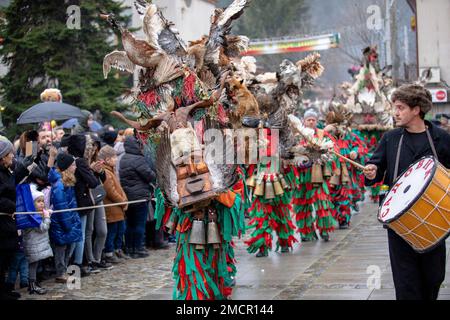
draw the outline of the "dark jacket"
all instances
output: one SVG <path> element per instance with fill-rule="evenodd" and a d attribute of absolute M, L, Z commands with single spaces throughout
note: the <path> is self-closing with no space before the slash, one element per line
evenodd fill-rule
<path fill-rule="evenodd" d="M 16 225 L 11 215 L 16 211 L 16 185 L 22 181 L 29 173 L 27 169 L 23 167 L 19 167 L 17 162 L 14 162 L 12 168 L 14 172 L 0 165 L 0 212 L 5 213 L 10 213 L 11 216 L 0 215 L 0 250 L 12 250 L 17 248 L 18 240 Z M 30 157 L 28 163 L 29 164 L 33 163 Z"/>
<path fill-rule="evenodd" d="M 82 240 L 81 220 L 79 214 L 75 211 L 67 211 L 69 212 L 55 213 L 51 214 L 50 237 L 53 243 L 60 246 L 74 243 Z M 60 173 L 53 169 L 51 169 L 49 173 L 49 180 L 52 186 L 51 189 L 51 203 L 53 206 L 53 210 L 59 210 L 64 209 L 77 208 L 77 204 L 76 200 L 74 187 L 68 187 L 63 185 Z"/>
<path fill-rule="evenodd" d="M 365 185 L 370 186 L 377 182 L 382 181 L 384 176 L 384 183 L 390 187 L 392 186 L 393 182 L 396 156 L 401 135 L 405 129 L 401 128 L 397 128 L 384 134 L 376 150 L 368 163 L 377 165 L 378 169 L 376 178 L 372 180 L 365 179 Z M 442 129 L 425 120 L 426 125 L 427 125 L 439 158 L 439 162 L 448 169 L 450 166 L 450 135 Z M 422 146 L 420 150 L 415 150 L 409 142 L 405 134 L 402 144 L 398 173 L 398 177 L 412 164 L 424 156 L 433 155 L 431 147 L 428 142 Z"/>
<path fill-rule="evenodd" d="M 141 151 L 138 141 L 133 137 L 127 137 L 124 143 L 125 153 L 120 162 L 119 172 L 121 185 L 126 194 L 129 201 L 143 199 L 149 199 L 151 195 L 152 189 L 150 183 L 155 181 L 156 177 L 155 174 L 145 159 L 145 158 Z"/>
<path fill-rule="evenodd" d="M 39 185 L 39 187 L 43 188 L 49 185 L 48 176 L 48 175 L 50 168 L 47 166 L 49 157 L 48 153 L 44 151 L 40 151 L 34 162 L 38 165 L 37 166 L 31 173 L 29 177 L 29 182 L 33 182 Z M 40 181 L 39 183 L 37 179 L 41 180 Z"/>
<path fill-rule="evenodd" d="M 89 189 L 92 189 L 98 186 L 99 180 L 91 169 L 88 162 L 84 157 L 86 149 L 86 143 L 87 139 L 85 135 L 81 134 L 71 136 L 68 140 L 68 153 L 75 157 L 76 166 L 77 168 L 75 172 L 76 182 L 75 187 L 76 199 L 79 207 L 85 207 L 92 206 L 93 204 Z M 89 213 L 90 210 L 83 210 L 78 213 L 82 215 Z"/>
<path fill-rule="evenodd" d="M 12 216 L 16 209 L 16 195 L 15 182 L 13 173 L 8 169 L 3 166 L 0 166 L 0 212 L 5 213 L 11 214 L 10 216 L 6 215 L 0 215 L 0 250 L 12 250 L 16 248 L 18 241 L 18 237 L 15 223 Z"/>
<path fill-rule="evenodd" d="M 49 156 L 46 152 L 40 151 L 34 160 L 31 156 L 18 158 L 16 162 L 15 168 L 15 172 L 23 178 L 26 177 L 28 178 L 22 183 L 33 183 L 39 186 L 39 190 L 41 190 L 49 185 L 48 178 L 48 174 L 50 169 L 47 165 Z M 27 168 L 32 162 L 36 163 L 37 165 L 30 174 L 27 169 Z M 17 181 L 21 183 L 21 180 Z"/>

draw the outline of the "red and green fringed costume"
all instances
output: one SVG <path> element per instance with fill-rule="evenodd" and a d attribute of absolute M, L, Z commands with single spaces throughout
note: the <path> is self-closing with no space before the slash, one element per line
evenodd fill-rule
<path fill-rule="evenodd" d="M 233 281 L 236 272 L 232 236 L 239 236 L 245 228 L 244 209 L 240 190 L 236 193 L 231 190 L 212 202 L 210 206 L 217 214 L 217 225 L 221 240 L 221 244 L 205 244 L 202 248 L 189 243 L 194 217 L 193 215 L 177 208 L 167 207 L 162 191 L 158 188 L 155 192 L 156 204 L 155 217 L 157 221 L 157 228 L 166 227 L 172 223 L 177 240 L 176 252 L 172 270 L 175 282 L 173 295 L 173 299 L 188 300 L 202 300 L 225 299 L 231 296 Z M 175 109 L 190 105 L 205 98 L 205 93 L 194 73 L 187 71 L 184 77 L 177 78 L 170 83 L 174 89 L 171 96 L 175 103 Z M 138 98 L 137 109 L 141 114 L 141 118 L 150 119 L 159 111 L 164 111 L 167 106 L 168 97 L 162 88 L 158 87 L 141 94 Z M 138 137 L 143 143 L 145 156 L 151 163 L 155 162 L 156 149 L 159 142 L 159 134 L 152 128 L 151 130 L 138 132 Z M 197 120 L 195 127 L 198 137 L 203 137 L 205 110 L 199 109 L 194 114 L 192 119 Z M 217 110 L 219 121 L 223 118 L 223 110 L 219 104 Z M 204 221 L 206 228 L 208 221 L 207 217 Z"/>
<path fill-rule="evenodd" d="M 315 230 L 318 230 L 321 236 L 328 239 L 329 233 L 333 231 L 337 224 L 334 217 L 335 211 L 331 196 L 329 183 L 324 175 L 325 168 L 319 164 L 314 164 L 315 174 L 321 175 L 313 177 L 313 166 L 305 167 L 297 167 L 293 168 L 295 178 L 293 186 L 293 206 L 297 228 L 297 230 L 300 234 L 303 241 L 315 240 L 317 238 Z M 323 130 L 316 129 L 315 138 L 319 138 L 318 133 L 323 137 Z"/>
<path fill-rule="evenodd" d="M 355 208 L 355 204 L 363 199 L 363 192 L 356 177 L 358 176 L 352 171 L 353 169 L 349 163 L 334 155 L 333 168 L 334 176 L 330 179 L 332 199 L 336 209 L 336 218 L 341 228 L 342 227 L 350 224 L 351 214 L 351 209 Z M 350 153 L 355 151 L 358 155 L 360 148 L 364 149 L 364 145 L 359 143 L 360 139 L 349 130 L 345 130 L 345 135 L 341 138 L 332 138 L 335 144 L 335 151 L 348 158 L 350 158 Z"/>
<path fill-rule="evenodd" d="M 355 188 L 355 193 L 352 199 L 353 208 L 357 208 L 357 202 L 364 201 L 365 195 L 364 173 L 358 168 L 351 165 L 350 168 L 350 173 L 352 177 L 353 185 L 352 187 Z M 356 148 L 357 158 L 354 160 L 364 165 L 365 165 L 368 160 L 367 156 L 368 154 L 368 148 L 362 137 L 361 133 L 358 130 L 354 130 L 349 133 L 351 140 L 351 144 L 354 151 Z"/>
<path fill-rule="evenodd" d="M 364 130 L 360 132 L 364 138 L 364 142 L 366 143 L 368 150 L 366 158 L 369 159 L 375 150 L 385 131 L 377 130 Z M 381 187 L 383 184 L 383 182 L 379 182 L 369 187 L 370 193 L 370 197 L 373 202 L 378 203 L 380 198 Z"/>
<path fill-rule="evenodd" d="M 173 296 L 177 300 L 205 300 L 226 299 L 231 296 L 236 272 L 232 236 L 240 236 L 245 227 L 243 203 L 240 192 L 229 191 L 210 204 L 217 211 L 217 223 L 220 234 L 221 242 L 217 248 L 212 244 L 205 244 L 202 248 L 198 248 L 189 242 L 194 216 L 177 208 L 164 208 L 164 198 L 158 189 L 156 196 L 157 208 L 155 214 L 157 221 L 157 228 L 171 221 L 175 226 L 175 232 L 177 240 L 176 253 L 172 270 L 175 282 Z"/>
<path fill-rule="evenodd" d="M 258 252 L 258 256 L 267 256 L 272 247 L 273 231 L 275 231 L 278 237 L 277 241 L 276 252 L 280 248 L 283 253 L 293 247 L 293 243 L 297 242 L 294 236 L 295 227 L 291 219 L 292 206 L 291 202 L 292 196 L 288 189 L 284 189 L 282 194 L 276 195 L 274 193 L 272 198 L 267 199 L 265 189 L 262 195 L 255 195 L 258 185 L 257 185 L 253 191 L 251 198 L 246 200 L 250 202 L 248 212 L 250 219 L 247 229 L 253 229 L 249 239 L 245 242 L 248 247 L 247 250 L 250 254 Z M 259 188 L 268 188 L 269 183 L 273 188 L 274 183 L 281 183 L 282 178 L 286 179 L 291 174 L 288 169 L 280 175 L 278 161 L 271 160 L 264 164 L 250 165 L 248 171 L 248 177 L 254 176 L 257 184 L 259 184 Z M 270 141 L 270 130 L 265 128 L 265 133 Z M 268 149 L 270 151 L 270 143 Z"/>

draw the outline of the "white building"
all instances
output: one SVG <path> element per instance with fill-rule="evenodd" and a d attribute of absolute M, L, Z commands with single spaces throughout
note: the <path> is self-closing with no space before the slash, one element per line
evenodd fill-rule
<path fill-rule="evenodd" d="M 216 0 L 154 0 L 153 3 L 157 5 L 161 10 L 166 19 L 174 23 L 182 38 L 188 46 L 188 41 L 198 40 L 204 35 L 209 34 L 210 24 L 210 18 L 215 8 Z M 142 21 L 134 6 L 134 0 L 115 0 L 124 3 L 124 5 L 130 7 L 128 14 L 132 16 L 130 28 L 141 28 L 133 34 L 138 38 L 145 39 L 145 35 L 142 30 Z M 135 72 L 134 79 L 134 84 L 136 85 L 138 81 L 138 71 Z"/>
<path fill-rule="evenodd" d="M 415 3 L 417 11 L 418 52 L 419 75 L 425 68 L 432 68 L 432 78 L 426 87 L 432 91 L 434 105 L 432 115 L 443 113 L 450 114 L 450 89 L 448 85 L 450 84 L 450 0 L 416 0 Z"/>
<path fill-rule="evenodd" d="M 154 0 L 153 3 L 157 5 L 168 20 L 174 23 L 181 36 L 186 42 L 199 39 L 205 34 L 209 34 L 210 22 L 210 18 L 215 8 L 216 0 Z M 140 28 L 142 25 L 140 17 L 134 7 L 134 0 L 125 0 L 124 5 L 131 7 L 132 15 L 132 27 L 136 28 Z M 136 33 L 140 37 L 144 37 L 142 30 Z"/>

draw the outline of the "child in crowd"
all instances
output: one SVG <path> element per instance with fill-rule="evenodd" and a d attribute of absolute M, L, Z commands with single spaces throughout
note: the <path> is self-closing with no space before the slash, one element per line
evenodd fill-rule
<path fill-rule="evenodd" d="M 104 250 L 106 262 L 113 263 L 118 263 L 122 259 L 130 259 L 122 250 L 124 234 L 125 234 L 125 212 L 128 206 L 124 205 L 120 206 L 106 207 L 107 231 L 107 237 Z M 106 192 L 106 196 L 104 200 L 104 204 L 119 203 L 128 201 L 126 195 L 122 188 L 119 180 L 115 173 L 115 168 L 117 160 L 116 152 L 113 147 L 107 145 L 102 147 L 97 158 L 103 163 L 103 167 L 106 174 L 106 179 L 104 183 L 104 187 Z"/>
<path fill-rule="evenodd" d="M 39 261 L 46 259 L 53 256 L 53 252 L 50 243 L 48 232 L 50 228 L 50 211 L 45 208 L 45 204 L 44 193 L 36 190 L 36 188 L 32 188 L 32 195 L 36 211 L 41 213 L 43 218 L 39 227 L 26 229 L 23 232 L 24 250 L 29 266 L 29 275 L 28 279 L 29 281 L 28 290 L 29 294 L 37 294 L 41 295 L 46 293 L 46 289 L 42 288 L 37 282 L 37 270 L 39 265 Z"/>
<path fill-rule="evenodd" d="M 66 273 L 68 264 L 74 244 L 82 240 L 81 224 L 80 215 L 75 211 L 71 210 L 63 212 L 56 212 L 51 215 L 50 237 L 54 246 L 55 263 L 56 273 L 56 282 L 61 283 L 67 283 L 68 278 Z M 52 185 L 51 192 L 51 203 L 54 211 L 60 210 L 77 208 L 77 204 L 74 187 L 76 182 L 75 173 L 76 167 L 74 157 L 64 153 L 59 153 L 56 159 L 56 168 L 52 168 L 49 173 L 49 181 Z"/>
<path fill-rule="evenodd" d="M 8 292 L 14 291 L 16 282 L 18 275 L 20 278 L 20 288 L 26 288 L 28 285 L 28 276 L 29 272 L 28 267 L 28 262 L 25 255 L 24 251 L 23 244 L 22 230 L 18 230 L 19 239 L 17 248 L 13 258 L 9 267 L 8 276 L 6 282 L 6 288 Z"/>

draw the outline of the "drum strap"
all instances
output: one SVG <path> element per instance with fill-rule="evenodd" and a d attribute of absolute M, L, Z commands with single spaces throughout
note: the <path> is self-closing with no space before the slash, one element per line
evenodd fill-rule
<path fill-rule="evenodd" d="M 402 145 L 404 134 L 402 134 L 399 143 L 396 158 L 394 173 L 394 176 L 393 181 L 395 181 L 397 179 L 399 163 L 401 147 Z"/>
<path fill-rule="evenodd" d="M 399 143 L 397 152 L 395 166 L 394 173 L 394 177 L 393 181 L 395 181 L 397 179 L 398 173 L 399 162 L 401 150 L 402 143 L 403 141 L 404 133 L 402 133 Z M 426 131 L 426 133 L 432 150 L 433 154 L 436 159 L 437 162 L 438 160 L 438 158 L 436 150 L 430 134 L 427 126 Z"/>
<path fill-rule="evenodd" d="M 434 156 L 436 160 L 436 161 L 440 161 L 439 160 L 434 144 L 428 129 L 428 127 L 426 131 L 429 142 Z"/>

